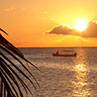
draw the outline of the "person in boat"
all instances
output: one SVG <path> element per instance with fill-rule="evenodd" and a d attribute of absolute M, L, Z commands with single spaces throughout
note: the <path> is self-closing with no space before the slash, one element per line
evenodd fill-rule
<path fill-rule="evenodd" d="M 58 55 L 59 53 L 57 50 L 56 54 Z"/>

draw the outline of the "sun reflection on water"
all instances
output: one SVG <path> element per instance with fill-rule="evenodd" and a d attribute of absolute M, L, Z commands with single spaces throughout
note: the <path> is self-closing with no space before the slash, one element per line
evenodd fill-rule
<path fill-rule="evenodd" d="M 89 97 L 90 96 L 90 92 L 88 80 L 89 69 L 86 55 L 87 55 L 85 51 L 84 49 L 83 51 L 82 47 L 80 50 L 79 48 L 77 52 L 79 53 L 79 54 L 75 60 L 74 64 L 75 62 L 75 64 L 73 68 L 73 69 L 75 73 L 74 74 L 74 78 L 71 82 L 73 86 L 73 95 L 72 93 L 73 97 Z"/>
<path fill-rule="evenodd" d="M 88 72 L 88 70 L 85 64 L 78 64 L 74 66 L 75 74 L 75 79 L 76 80 L 72 81 L 73 87 L 74 85 L 73 96 L 76 97 L 88 97 L 90 95 L 88 87 L 88 82 L 87 84 L 88 76 L 87 78 Z"/>
<path fill-rule="evenodd" d="M 77 64 L 79 65 L 75 65 L 75 71 L 79 73 L 84 72 L 87 70 L 86 67 L 86 65 L 84 64 Z"/>

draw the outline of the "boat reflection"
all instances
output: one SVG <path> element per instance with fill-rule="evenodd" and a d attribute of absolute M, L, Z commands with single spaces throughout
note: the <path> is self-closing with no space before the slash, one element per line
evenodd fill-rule
<path fill-rule="evenodd" d="M 72 80 L 73 88 L 74 88 L 73 91 L 73 97 L 89 97 L 90 93 L 89 91 L 90 91 L 88 87 L 88 76 L 87 78 L 88 74 L 88 70 L 86 65 L 84 64 L 78 64 L 74 66 L 75 75 L 74 73 L 75 78 L 73 82 Z"/>

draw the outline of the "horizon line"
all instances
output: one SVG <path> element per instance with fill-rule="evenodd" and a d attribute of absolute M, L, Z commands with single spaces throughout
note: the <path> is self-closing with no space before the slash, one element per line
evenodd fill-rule
<path fill-rule="evenodd" d="M 85 48 L 92 48 L 92 47 L 96 48 L 97 46 L 75 46 L 69 47 L 71 46 L 64 47 L 60 47 L 54 46 L 56 47 L 16 47 L 19 48 L 82 48 L 80 47 Z"/>

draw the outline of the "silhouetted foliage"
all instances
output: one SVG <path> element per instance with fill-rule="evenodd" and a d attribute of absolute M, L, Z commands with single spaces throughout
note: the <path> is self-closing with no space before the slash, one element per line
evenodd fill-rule
<path fill-rule="evenodd" d="M 28 77 L 24 72 L 28 72 L 29 75 L 32 76 L 33 80 L 34 79 L 38 86 L 39 86 L 38 82 L 37 81 L 30 71 L 28 69 L 24 64 L 22 60 L 23 60 L 35 67 L 35 68 L 39 70 L 38 68 L 29 61 L 26 59 L 25 58 L 21 51 L 14 46 L 8 41 L 0 34 L 0 50 L 1 48 L 0 53 L 0 97 L 24 97 L 24 94 L 22 89 L 23 88 L 24 89 L 27 95 L 28 91 L 32 96 L 32 91 L 30 89 L 27 85 L 27 83 L 19 76 L 21 75 L 29 81 L 29 83 L 31 83 L 36 90 L 36 87 L 31 78 L 32 77 Z M 5 51 L 8 54 L 21 65 L 24 69 L 23 71 L 7 56 L 5 55 Z M 0 29 L 0 30 L 6 34 L 7 34 L 4 30 Z M 23 87 L 21 88 L 20 85 L 21 86 Z"/>

